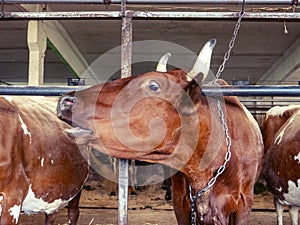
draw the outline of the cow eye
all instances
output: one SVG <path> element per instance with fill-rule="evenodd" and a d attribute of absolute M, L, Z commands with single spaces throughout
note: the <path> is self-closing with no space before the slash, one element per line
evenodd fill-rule
<path fill-rule="evenodd" d="M 159 84 L 155 81 L 150 81 L 149 86 L 148 86 L 150 90 L 157 92 L 158 91 L 161 89 Z"/>

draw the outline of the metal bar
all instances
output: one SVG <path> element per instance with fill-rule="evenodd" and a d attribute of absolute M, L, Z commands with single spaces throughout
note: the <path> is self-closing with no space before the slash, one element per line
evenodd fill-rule
<path fill-rule="evenodd" d="M 119 19 L 122 17 L 122 13 L 118 11 L 91 11 L 87 12 L 4 12 L 2 19 L 11 20 L 47 20 L 86 19 Z M 238 18 L 239 12 L 169 12 L 147 11 L 132 11 L 132 18 L 143 19 L 223 19 L 221 20 L 230 19 L 234 19 Z M 284 12 L 245 12 L 243 19 L 255 19 L 278 20 L 286 19 L 289 20 L 300 20 L 300 13 Z"/>
<path fill-rule="evenodd" d="M 127 0 L 126 3 L 129 4 L 242 4 L 243 0 Z M 31 4 L 37 4 L 56 3 L 65 4 L 63 3 L 80 4 L 104 4 L 104 0 L 49 0 L 4 0 L 5 3 Z M 284 5 L 288 4 L 290 5 L 292 4 L 292 0 L 247 0 L 245 4 L 269 4 L 280 5 L 284 4 Z M 117 4 L 121 3 L 122 0 L 111 0 L 112 5 L 113 4 Z"/>
<path fill-rule="evenodd" d="M 300 99 L 250 99 L 244 100 L 246 99 L 240 99 L 240 101 L 246 104 L 257 103 L 276 103 L 274 102 L 279 103 L 296 102 L 300 102 Z"/>
<path fill-rule="evenodd" d="M 203 87 L 203 94 L 207 96 L 300 96 L 300 86 L 283 86 L 277 85 L 279 86 L 227 86 L 219 87 L 209 86 Z"/>
<path fill-rule="evenodd" d="M 66 93 L 73 91 L 80 90 L 84 88 L 84 86 L 77 87 L 60 87 L 42 86 L 0 86 L 0 95 L 16 95 L 35 96 L 60 96 Z"/>
<path fill-rule="evenodd" d="M 4 12 L 2 19 L 12 19 L 33 20 L 49 20 L 70 19 L 98 19 L 117 18 L 121 18 L 121 13 L 118 11 L 103 11 L 101 12 L 97 11 L 81 12 L 77 12 L 71 11 L 73 12 Z"/>
<path fill-rule="evenodd" d="M 278 85 L 262 86 L 257 86 L 251 85 L 249 86 L 222 86 L 218 87 L 212 86 L 203 86 L 203 94 L 207 96 L 245 96 L 243 97 L 250 96 L 289 96 L 300 97 L 300 86 L 282 86 Z M 0 86 L 0 95 L 16 95 L 39 96 L 59 96 L 72 91 L 76 91 L 81 90 L 89 86 L 58 87 L 50 86 Z"/>
<path fill-rule="evenodd" d="M 118 188 L 118 225 L 127 225 L 128 223 L 128 182 L 129 177 L 128 174 L 128 165 L 129 163 L 127 159 L 119 159 L 119 176 L 118 181 L 119 179 Z"/>
<path fill-rule="evenodd" d="M 126 11 L 126 0 L 123 0 L 121 5 L 122 11 L 121 9 L 122 16 L 121 49 L 121 77 L 124 78 L 131 76 L 132 48 L 132 13 Z M 119 159 L 119 175 L 118 206 L 118 225 L 128 225 L 128 188 L 129 184 L 128 179 L 128 172 L 129 174 L 128 168 L 129 160 L 125 159 Z"/>
<path fill-rule="evenodd" d="M 239 14 L 239 12 L 162 12 L 140 11 L 135 11 L 133 15 L 134 18 L 144 18 L 167 19 L 178 19 L 182 18 L 197 19 L 234 19 L 238 18 Z M 300 19 L 300 13 L 295 13 L 289 12 L 291 13 L 283 12 L 245 12 L 243 19 L 278 19 Z"/>

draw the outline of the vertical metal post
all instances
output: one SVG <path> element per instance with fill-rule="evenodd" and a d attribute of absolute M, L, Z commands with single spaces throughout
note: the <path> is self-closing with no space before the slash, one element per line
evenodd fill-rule
<path fill-rule="evenodd" d="M 122 12 L 122 24 L 121 57 L 121 77 L 123 78 L 131 76 L 131 68 L 132 46 L 132 13 L 126 11 L 126 0 L 122 0 L 121 4 Z M 128 225 L 128 160 L 124 159 L 119 159 L 119 182 L 118 187 L 119 185 L 118 198 L 118 225 Z"/>

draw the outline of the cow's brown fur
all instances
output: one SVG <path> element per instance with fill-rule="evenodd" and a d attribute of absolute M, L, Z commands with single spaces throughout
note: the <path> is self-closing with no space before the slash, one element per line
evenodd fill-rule
<path fill-rule="evenodd" d="M 277 210 L 278 224 L 282 224 L 282 215 L 283 209 L 282 205 L 286 205 L 298 207 L 300 206 L 300 202 L 296 196 L 300 194 L 300 190 L 296 188 L 292 192 L 289 190 L 291 183 L 298 187 L 298 182 L 300 178 L 300 165 L 298 160 L 300 143 L 299 139 L 300 133 L 300 106 L 278 107 L 274 107 L 267 112 L 267 115 L 262 125 L 262 130 L 265 146 L 265 154 L 266 152 L 262 174 L 262 178 L 266 181 L 268 188 L 274 196 L 275 200 L 275 206 Z M 290 212 L 292 218 L 292 224 L 297 224 L 298 213 L 298 209 L 293 209 Z"/>
<path fill-rule="evenodd" d="M 223 164 L 227 148 L 221 122 L 219 117 L 215 98 L 202 96 L 201 86 L 194 80 L 190 82 L 186 79 L 186 73 L 180 69 L 166 73 L 152 72 L 138 76 L 122 79 L 101 85 L 97 85 L 76 93 L 70 93 L 62 98 L 58 107 L 58 113 L 61 118 L 69 123 L 93 131 L 75 137 L 78 142 L 87 143 L 94 148 L 104 153 L 110 154 L 116 157 L 141 160 L 156 163 L 161 163 L 181 171 L 172 178 L 174 207 L 179 224 L 185 225 L 190 223 L 190 208 L 188 186 L 191 186 L 193 194 L 202 189 L 215 174 L 217 169 Z M 246 224 L 249 216 L 253 198 L 253 186 L 259 175 L 262 164 L 263 150 L 262 138 L 258 126 L 236 97 L 225 97 L 223 105 L 227 125 L 232 142 L 231 150 L 232 156 L 224 172 L 217 180 L 213 187 L 196 201 L 197 213 L 197 224 L 226 224 L 229 216 L 233 215 L 235 224 Z M 160 86 L 160 92 L 150 91 L 150 81 L 156 81 Z M 122 141 L 118 138 L 123 135 L 127 139 Z M 227 84 L 223 81 L 218 81 L 222 86 Z M 156 118 L 163 118 L 156 123 L 155 123 Z"/>
<path fill-rule="evenodd" d="M 69 219 L 73 225 L 77 223 L 78 215 L 78 207 L 80 192 L 88 174 L 88 164 L 82 156 L 77 145 L 67 136 L 64 130 L 70 126 L 58 120 L 55 114 L 57 99 L 40 97 L 22 97 L 0 97 L 0 119 L 1 123 L 0 138 L 0 177 L 1 213 L 0 225 L 6 225 L 17 224 L 19 216 L 17 212 L 12 213 L 12 207 L 19 208 L 23 203 L 30 189 L 34 192 L 35 198 L 51 203 L 57 200 L 63 200 L 70 203 L 69 208 Z M 58 208 L 46 216 L 45 224 L 54 224 L 55 214 Z M 36 208 L 28 209 L 27 213 L 32 213 L 45 212 L 43 208 L 38 209 L 35 204 Z"/>

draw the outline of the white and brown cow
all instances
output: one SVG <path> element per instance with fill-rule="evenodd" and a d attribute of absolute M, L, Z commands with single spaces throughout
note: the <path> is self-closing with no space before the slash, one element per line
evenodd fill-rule
<path fill-rule="evenodd" d="M 93 86 L 84 90 L 67 94 L 61 98 L 58 104 L 58 116 L 76 128 L 69 130 L 69 135 L 74 137 L 78 143 L 86 143 L 101 152 L 109 154 L 115 157 L 139 160 L 163 164 L 180 171 L 172 177 L 172 198 L 178 224 L 183 225 L 191 224 L 191 208 L 190 195 L 194 196 L 207 185 L 210 180 L 216 176 L 216 172 L 222 170 L 212 187 L 195 200 L 196 224 L 227 224 L 230 216 L 232 224 L 241 225 L 247 223 L 253 200 L 253 187 L 260 173 L 263 157 L 263 143 L 259 126 L 251 115 L 236 97 L 225 97 L 219 107 L 216 98 L 202 95 L 202 89 L 201 84 L 208 74 L 211 56 L 216 40 L 212 39 L 204 45 L 192 70 L 188 73 L 183 70 L 177 69 L 168 72 L 161 68 L 157 71 Z M 226 157 L 228 161 L 225 167 L 221 167 Z M 218 81 L 218 85 L 226 85 L 225 81 Z M 225 118 L 221 117 L 220 108 L 222 107 Z M 224 131 L 226 123 L 229 131 Z"/>
<path fill-rule="evenodd" d="M 300 128 L 300 106 L 294 105 L 282 107 L 277 106 L 270 109 L 267 113 L 262 125 L 262 130 L 265 146 L 265 160 L 262 173 L 262 177 L 266 182 L 268 188 L 274 196 L 274 202 L 277 214 L 277 225 L 283 225 L 282 218 L 284 205 L 288 205 L 290 208 L 290 216 L 292 225 L 298 225 L 298 208 L 300 205 Z"/>
<path fill-rule="evenodd" d="M 81 153 L 77 145 L 65 134 L 64 130 L 68 128 L 67 124 L 61 122 L 56 116 L 56 110 L 57 98 L 35 97 L 17 97 L 1 96 L 0 101 L 0 208 L 0 225 L 7 225 L 18 224 L 20 213 L 30 214 L 42 212 L 46 214 L 45 224 L 49 225 L 54 224 L 55 215 L 57 210 L 69 203 L 69 216 L 70 224 L 76 225 L 79 214 L 79 198 L 82 187 L 88 175 L 88 165 Z"/>

